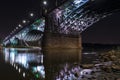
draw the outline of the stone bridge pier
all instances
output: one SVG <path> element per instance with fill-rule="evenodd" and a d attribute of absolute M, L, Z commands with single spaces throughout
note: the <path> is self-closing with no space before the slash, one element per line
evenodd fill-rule
<path fill-rule="evenodd" d="M 43 41 L 43 48 L 48 48 L 46 49 L 53 48 L 59 49 L 60 48 L 67 49 L 71 48 L 72 49 L 82 49 L 82 44 L 80 43 L 82 43 L 81 39 L 81 35 L 75 36 L 69 36 L 58 34 L 49 33 L 45 33 L 45 35 Z"/>

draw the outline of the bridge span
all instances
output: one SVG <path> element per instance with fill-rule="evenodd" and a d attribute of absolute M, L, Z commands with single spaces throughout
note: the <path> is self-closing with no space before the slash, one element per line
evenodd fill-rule
<path fill-rule="evenodd" d="M 22 45 L 24 44 L 26 46 L 37 46 L 45 48 L 78 48 L 82 49 L 81 33 L 89 27 L 93 25 L 95 23 L 106 17 L 111 15 L 114 13 L 119 11 L 120 7 L 120 0 L 115 0 L 117 1 L 111 0 L 69 0 L 60 6 L 59 6 L 55 9 L 47 13 L 43 17 L 36 21 L 32 24 L 24 28 L 16 34 L 11 36 L 3 41 L 4 45 L 7 46 L 12 44 L 13 45 Z"/>

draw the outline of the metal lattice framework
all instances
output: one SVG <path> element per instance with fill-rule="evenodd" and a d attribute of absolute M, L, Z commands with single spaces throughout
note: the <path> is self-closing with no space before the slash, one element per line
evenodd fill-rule
<path fill-rule="evenodd" d="M 98 14 L 96 12 L 92 12 L 88 10 L 88 11 L 83 12 L 79 11 L 76 11 L 73 15 L 72 13 L 72 17 L 70 17 L 60 24 L 60 28 L 59 31 L 60 33 L 69 34 L 77 34 L 81 33 L 86 29 L 101 19 L 107 16 L 108 15 Z"/>
<path fill-rule="evenodd" d="M 109 15 L 111 15 L 112 10 L 109 10 L 109 9 L 102 12 L 101 13 L 99 9 L 97 10 L 92 10 L 90 3 L 91 2 L 93 1 L 89 0 L 71 0 L 67 2 L 66 3 L 59 7 L 49 14 L 50 21 L 48 22 L 51 23 L 52 23 L 49 29 L 51 32 L 63 34 L 69 34 L 76 35 L 81 33 L 86 29 L 101 19 L 107 17 Z"/>
<path fill-rule="evenodd" d="M 18 32 L 14 35 L 12 35 L 9 39 L 5 40 L 4 39 L 4 43 L 5 45 L 10 43 L 15 44 L 19 43 L 18 42 L 18 40 L 20 40 L 24 42 L 29 41 L 29 42 L 36 41 L 40 40 L 42 38 L 44 30 L 45 24 L 45 19 L 43 18 L 36 20 L 34 23 L 28 26 L 27 26 L 23 29 Z"/>
<path fill-rule="evenodd" d="M 40 19 L 35 22 L 33 24 L 26 28 L 26 29 L 24 29 L 17 34 L 16 35 L 15 37 L 18 38 L 19 40 L 24 40 L 24 41 L 36 41 L 36 40 L 39 40 L 41 38 L 41 36 L 44 36 L 42 34 L 44 32 L 45 20 L 44 19 Z M 39 32 L 39 34 L 37 34 Z M 32 32 L 32 33 L 29 32 Z M 37 33 L 36 32 L 37 32 Z M 33 33 L 33 34 L 32 33 Z"/>
<path fill-rule="evenodd" d="M 53 11 L 53 12 L 49 14 L 50 17 L 53 22 L 52 23 L 54 24 L 52 24 L 50 29 L 48 29 L 55 33 L 59 33 L 68 34 L 72 33 L 73 35 L 73 32 L 76 33 L 82 28 L 81 25 L 83 26 L 83 25 L 85 26 L 86 25 L 85 22 L 84 18 L 81 18 L 86 14 L 87 14 L 88 11 L 86 11 L 84 12 L 83 8 L 80 8 L 88 2 L 90 1 L 88 0 L 71 0 L 67 2 L 58 8 Z M 79 23 L 79 25 L 81 26 L 78 26 L 78 25 Z M 80 28 L 78 28 L 78 27 L 80 27 Z"/>

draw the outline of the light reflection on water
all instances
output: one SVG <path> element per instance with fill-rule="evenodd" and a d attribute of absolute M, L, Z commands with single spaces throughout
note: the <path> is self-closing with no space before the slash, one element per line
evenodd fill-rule
<path fill-rule="evenodd" d="M 35 79 L 33 78 L 40 79 L 38 78 L 44 79 L 45 77 L 45 72 L 43 62 L 43 53 L 39 50 L 37 50 L 33 51 L 35 50 L 25 49 L 27 50 L 23 49 L 25 50 L 10 48 L 6 48 L 2 51 L 4 52 L 4 56 L 5 62 L 10 63 L 17 71 L 18 69 L 19 74 L 22 70 L 22 73 L 20 73 L 24 76 L 22 77 L 28 77 L 28 80 L 30 76 L 30 79 L 32 74 L 34 76 L 31 78 Z"/>
<path fill-rule="evenodd" d="M 44 51 L 44 57 L 45 55 L 44 60 L 46 75 L 46 80 L 55 80 L 56 75 L 57 75 L 62 68 L 67 64 L 74 64 L 82 62 L 81 61 L 81 54 L 80 50 L 76 49 L 71 49 L 57 50 L 51 49 L 53 50 L 48 50 Z"/>
<path fill-rule="evenodd" d="M 98 52 L 87 52 L 81 53 L 81 51 L 77 49 L 69 49 L 53 50 L 55 49 L 50 50 L 46 50 L 42 51 L 38 49 L 20 49 L 10 48 L 6 48 L 3 50 L 4 54 L 4 58 L 6 62 L 11 64 L 25 79 L 26 80 L 57 80 L 57 78 L 61 76 L 63 74 L 64 76 L 67 74 L 71 74 L 71 73 L 73 74 L 75 68 L 76 71 L 76 67 L 81 71 L 86 71 L 82 69 L 81 64 L 90 64 L 95 62 L 98 58 Z M 82 80 L 80 75 L 79 79 L 75 79 L 78 80 Z M 69 80 L 73 80 L 72 77 L 71 79 L 67 79 Z M 89 70 L 85 69 L 88 71 L 92 71 L 88 69 Z M 82 74 L 83 74 L 83 72 L 79 73 Z M 63 79 L 58 79 L 58 80 L 62 80 Z M 67 73 L 65 74 L 62 73 Z M 77 75 L 79 74 L 74 74 Z M 72 71 L 69 71 L 70 70 Z"/>
<path fill-rule="evenodd" d="M 29 78 L 37 80 L 38 79 L 45 80 L 43 79 L 50 80 L 54 80 L 55 76 L 63 66 L 67 63 L 80 63 L 81 61 L 81 54 L 80 50 L 72 49 L 74 50 L 46 50 L 41 52 L 41 50 L 36 50 L 26 49 L 22 50 L 24 49 L 7 48 L 4 48 L 3 53 L 4 51 L 4 57 L 6 62 L 11 64 L 16 70 L 18 70 L 19 73 L 23 73 L 22 74 L 23 77 L 27 77 L 28 76 Z M 44 56 L 43 54 L 44 52 Z M 31 76 L 32 74 L 32 78 Z"/>

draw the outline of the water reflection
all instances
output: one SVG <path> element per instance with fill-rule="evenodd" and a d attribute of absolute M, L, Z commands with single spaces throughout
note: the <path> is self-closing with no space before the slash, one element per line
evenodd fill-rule
<path fill-rule="evenodd" d="M 17 71 L 18 69 L 18 72 L 26 79 L 24 80 L 29 79 L 36 79 L 34 80 L 40 79 L 44 79 L 45 77 L 45 72 L 43 62 L 43 53 L 39 50 L 34 50 L 28 49 L 24 50 L 12 48 L 6 48 L 2 51 L 4 51 L 4 57 L 6 62 L 11 64 Z"/>
<path fill-rule="evenodd" d="M 66 49 L 62 50 L 64 49 L 59 50 L 55 50 L 54 49 L 50 50 L 45 50 L 44 53 L 44 57 L 45 55 L 44 60 L 46 75 L 46 80 L 56 80 L 56 77 L 60 70 L 67 64 L 74 64 L 82 62 L 81 61 L 81 54 L 80 50 L 76 49 Z"/>
<path fill-rule="evenodd" d="M 54 80 L 57 74 L 62 67 L 67 64 L 78 63 L 82 62 L 81 61 L 81 54 L 80 50 L 72 49 L 74 50 L 46 50 L 41 52 L 41 50 L 27 49 L 20 49 L 10 48 L 6 48 L 3 50 L 4 54 L 4 58 L 6 62 L 11 64 L 21 75 L 22 76 L 26 79 L 24 80 L 30 80 L 32 79 L 37 80 L 41 79 L 39 80 Z M 44 56 L 43 54 L 44 51 Z"/>
<path fill-rule="evenodd" d="M 97 52 L 86 52 L 80 53 L 82 52 L 78 49 L 66 49 L 56 50 L 52 49 L 48 50 L 44 50 L 42 51 L 38 49 L 20 49 L 10 48 L 6 48 L 3 50 L 4 54 L 4 58 L 6 62 L 11 64 L 11 66 L 13 66 L 24 79 L 25 80 L 91 80 L 95 79 L 98 80 L 104 80 L 104 78 L 109 77 L 114 74 L 116 76 L 119 78 L 119 77 L 112 72 L 108 73 L 103 71 L 102 68 L 106 68 L 106 65 L 108 68 L 108 62 L 97 64 L 98 56 L 99 53 Z M 116 77 L 112 76 L 113 77 L 108 79 L 110 80 L 115 80 Z M 110 66 L 112 63 L 113 62 L 109 62 Z M 104 76 L 105 75 L 107 76 Z"/>

